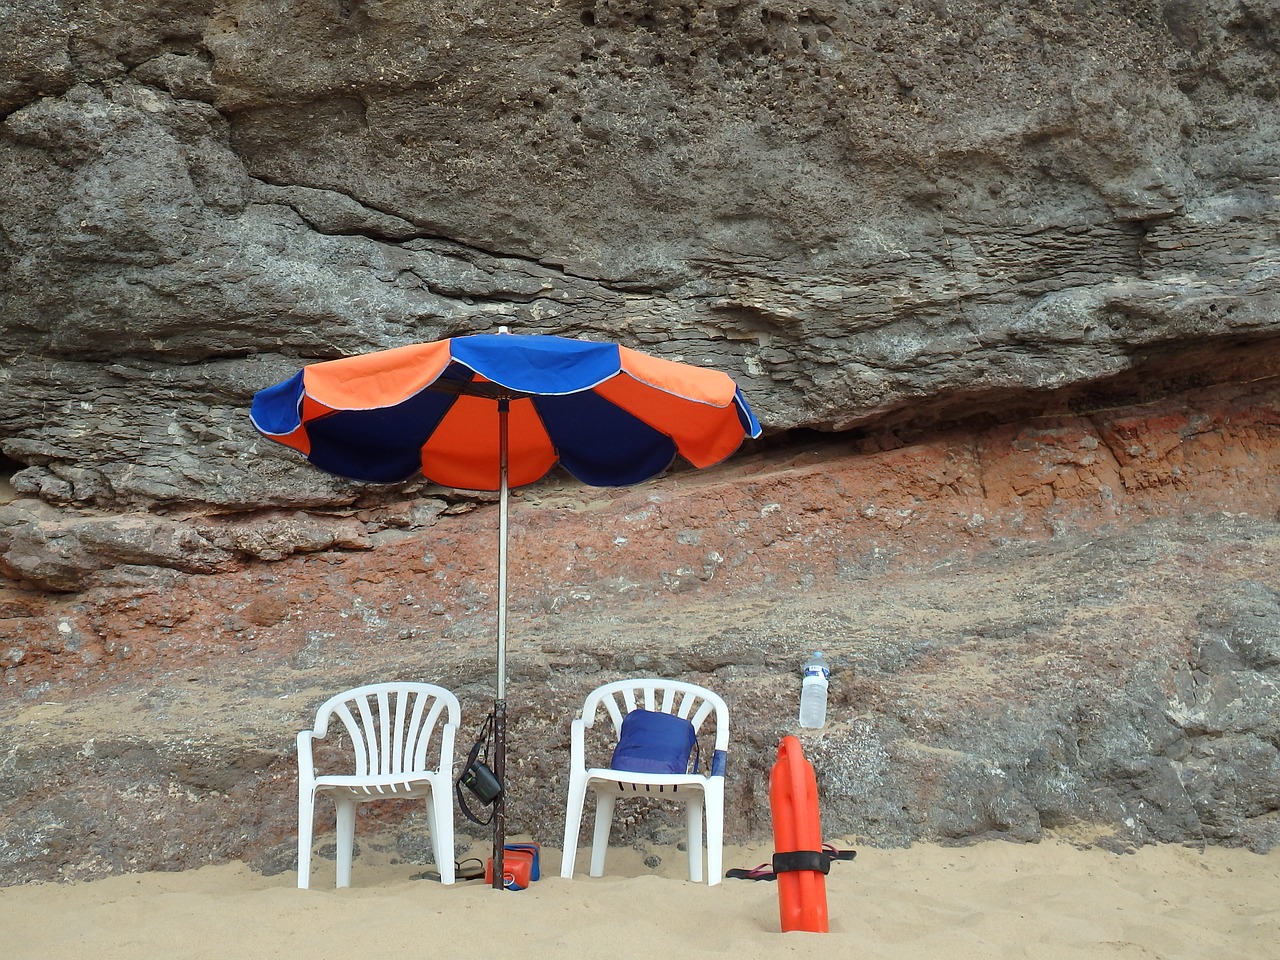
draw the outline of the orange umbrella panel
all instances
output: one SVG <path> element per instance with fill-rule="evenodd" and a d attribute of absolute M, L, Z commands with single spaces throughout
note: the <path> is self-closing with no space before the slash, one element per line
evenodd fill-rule
<path fill-rule="evenodd" d="M 557 337 L 502 335 L 464 337 L 316 364 L 255 396 L 251 413 L 255 426 L 267 436 L 303 452 L 314 465 L 330 473 L 362 481 L 399 482 L 420 472 L 435 483 L 460 489 L 499 490 L 500 479 L 499 408 L 509 407 L 509 485 L 516 486 L 537 481 L 558 462 L 581 482 L 597 486 L 625 486 L 659 475 L 680 455 L 699 468 L 718 462 L 736 450 L 745 436 L 758 437 L 761 428 L 731 378 L 722 373 L 655 358 L 613 345 Z"/>

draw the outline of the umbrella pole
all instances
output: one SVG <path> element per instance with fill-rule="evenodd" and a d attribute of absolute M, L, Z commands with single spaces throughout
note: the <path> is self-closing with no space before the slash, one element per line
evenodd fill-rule
<path fill-rule="evenodd" d="M 497 634 L 497 667 L 496 698 L 494 706 L 494 735 L 495 739 L 494 772 L 502 790 L 495 802 L 493 836 L 493 865 L 492 886 L 496 889 L 504 889 L 505 819 L 506 780 L 505 775 L 506 743 L 506 622 L 508 519 L 508 425 L 509 401 L 503 398 L 499 403 L 500 489 L 498 588 Z"/>

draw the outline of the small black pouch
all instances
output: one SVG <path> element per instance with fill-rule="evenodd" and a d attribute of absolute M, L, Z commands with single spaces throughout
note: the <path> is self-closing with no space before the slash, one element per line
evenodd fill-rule
<path fill-rule="evenodd" d="M 464 785 L 484 806 L 491 806 L 502 795 L 503 786 L 487 763 L 489 746 L 492 735 L 493 715 L 489 714 L 475 743 L 470 751 L 465 765 L 455 784 L 455 792 L 460 806 L 469 820 L 483 826 L 492 823 L 494 813 L 491 809 L 488 819 L 482 820 L 468 806 L 463 790 Z"/>

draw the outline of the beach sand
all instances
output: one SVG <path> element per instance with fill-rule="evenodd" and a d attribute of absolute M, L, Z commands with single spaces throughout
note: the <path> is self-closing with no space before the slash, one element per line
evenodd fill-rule
<path fill-rule="evenodd" d="M 369 850 L 355 861 L 352 888 L 334 890 L 333 862 L 316 858 L 312 890 L 297 891 L 295 872 L 265 877 L 238 863 L 184 872 L 136 874 L 71 884 L 35 884 L 0 889 L 1 955 L 9 960 L 85 957 L 104 960 L 390 957 L 574 959 L 603 952 L 610 956 L 896 958 L 1097 958 L 1280 958 L 1280 850 L 1263 856 L 1245 851 L 1162 846 L 1119 855 L 1055 840 L 1030 845 L 994 841 L 963 847 L 925 845 L 889 850 L 859 847 L 856 860 L 834 862 L 827 883 L 830 933 L 780 933 L 776 883 L 727 879 L 716 888 L 687 882 L 684 855 L 673 849 L 655 871 L 628 847 L 611 848 L 604 878 L 585 877 L 586 852 L 574 881 L 560 879 L 558 851 L 543 849 L 543 879 L 522 892 L 494 891 L 479 880 L 442 887 L 418 865 L 399 863 Z M 754 867 L 770 858 L 767 847 L 727 847 L 725 867 Z"/>

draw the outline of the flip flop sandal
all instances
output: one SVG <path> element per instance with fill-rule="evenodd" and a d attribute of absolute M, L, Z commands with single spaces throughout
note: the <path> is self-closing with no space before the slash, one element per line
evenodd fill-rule
<path fill-rule="evenodd" d="M 857 850 L 840 850 L 836 848 L 831 844 L 824 843 L 822 846 L 822 852 L 831 860 L 853 860 L 856 856 Z"/>
<path fill-rule="evenodd" d="M 737 868 L 728 870 L 725 875 L 729 878 L 742 879 L 757 881 L 773 881 L 777 878 L 770 862 L 749 870 Z"/>
<path fill-rule="evenodd" d="M 725 876 L 729 878 L 742 879 L 757 881 L 772 881 L 777 878 L 770 862 L 749 870 L 737 868 L 726 871 Z M 856 856 L 856 850 L 840 850 L 831 844 L 823 843 L 821 852 L 827 857 L 828 861 L 841 860 L 853 860 Z"/>
<path fill-rule="evenodd" d="M 485 874 L 485 868 L 483 862 L 477 858 L 469 858 L 455 864 L 455 880 L 460 881 L 466 881 L 478 879 L 482 879 Z M 469 864 L 474 864 L 474 866 L 465 866 Z"/>

